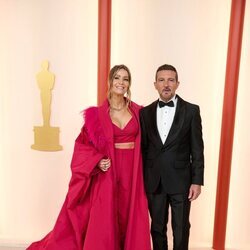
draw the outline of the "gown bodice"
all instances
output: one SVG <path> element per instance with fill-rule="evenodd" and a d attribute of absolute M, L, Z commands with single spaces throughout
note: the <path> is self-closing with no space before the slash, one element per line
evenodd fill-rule
<path fill-rule="evenodd" d="M 114 137 L 114 143 L 115 143 L 134 142 L 139 129 L 139 127 L 136 118 L 133 116 L 132 116 L 123 129 L 119 128 L 118 126 L 113 123 L 112 122 L 113 127 Z"/>

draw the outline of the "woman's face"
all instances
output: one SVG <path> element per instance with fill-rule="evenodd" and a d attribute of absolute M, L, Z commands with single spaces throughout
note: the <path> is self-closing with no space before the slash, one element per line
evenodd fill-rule
<path fill-rule="evenodd" d="M 123 69 L 121 69 L 117 71 L 113 79 L 111 87 L 111 92 L 112 94 L 121 95 L 125 95 L 129 87 L 129 76 L 127 71 Z"/>

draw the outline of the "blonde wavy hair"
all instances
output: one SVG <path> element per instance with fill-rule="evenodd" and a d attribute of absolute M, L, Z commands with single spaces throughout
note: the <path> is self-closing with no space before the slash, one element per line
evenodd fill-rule
<path fill-rule="evenodd" d="M 122 64 L 120 65 L 116 65 L 113 67 L 111 69 L 109 73 L 108 80 L 108 88 L 107 97 L 109 101 L 110 102 L 112 95 L 111 90 L 113 81 L 115 77 L 115 76 L 119 70 L 124 69 L 128 74 L 128 78 L 129 84 L 128 89 L 126 94 L 126 98 L 127 104 L 128 106 L 131 100 L 131 93 L 130 89 L 131 85 L 131 75 L 130 71 L 128 67 Z"/>

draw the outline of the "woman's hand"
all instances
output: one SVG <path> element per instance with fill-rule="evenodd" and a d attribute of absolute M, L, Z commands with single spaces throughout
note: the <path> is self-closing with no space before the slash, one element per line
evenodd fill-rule
<path fill-rule="evenodd" d="M 111 165 L 110 159 L 109 158 L 107 159 L 103 159 L 99 161 L 98 166 L 103 172 L 106 172 L 109 168 Z"/>

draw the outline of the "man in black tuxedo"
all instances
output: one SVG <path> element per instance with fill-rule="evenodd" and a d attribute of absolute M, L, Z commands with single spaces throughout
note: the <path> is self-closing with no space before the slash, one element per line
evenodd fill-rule
<path fill-rule="evenodd" d="M 168 211 L 170 206 L 172 216 L 171 218 L 174 242 L 173 243 L 173 250 L 188 250 L 188 246 L 190 225 L 189 218 L 191 201 L 195 200 L 201 192 L 201 185 L 203 185 L 204 165 L 202 130 L 199 106 L 186 102 L 175 93 L 179 85 L 178 74 L 175 68 L 171 65 L 164 64 L 157 69 L 154 85 L 159 94 L 159 99 L 141 110 L 140 116 L 142 132 L 142 147 L 145 189 L 147 194 L 150 214 L 152 220 L 151 227 L 151 232 L 154 250 L 164 250 L 168 249 L 167 237 L 166 235 L 168 219 Z"/>

